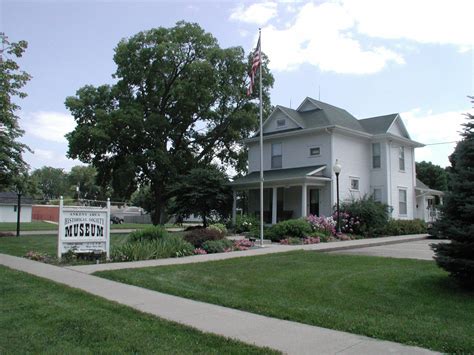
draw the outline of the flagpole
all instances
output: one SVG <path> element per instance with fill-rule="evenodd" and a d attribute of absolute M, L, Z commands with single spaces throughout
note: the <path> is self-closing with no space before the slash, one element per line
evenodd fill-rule
<path fill-rule="evenodd" d="M 263 211 L 264 213 L 263 206 L 264 206 L 263 199 L 264 198 L 263 187 L 264 178 L 263 171 L 263 131 L 262 127 L 263 123 L 262 115 L 263 117 L 262 100 L 262 71 L 263 63 L 261 55 L 261 28 L 259 28 L 259 38 L 260 44 L 259 49 L 260 69 L 259 78 L 259 82 L 260 114 L 260 243 L 263 248 L 264 230 L 264 224 Z"/>

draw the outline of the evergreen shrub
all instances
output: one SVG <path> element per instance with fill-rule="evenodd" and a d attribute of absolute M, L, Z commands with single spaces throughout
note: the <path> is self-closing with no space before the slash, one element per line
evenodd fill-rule
<path fill-rule="evenodd" d="M 203 249 L 208 253 L 219 253 L 229 251 L 231 251 L 234 245 L 234 243 L 230 240 L 226 239 L 223 239 L 219 240 L 209 240 L 203 243 L 202 245 L 202 249 Z"/>
<path fill-rule="evenodd" d="M 204 242 L 212 240 L 220 240 L 224 238 L 224 234 L 220 230 L 214 229 L 205 228 L 203 229 L 196 229 L 185 233 L 184 238 L 187 242 L 191 243 L 195 248 L 201 248 Z"/>
<path fill-rule="evenodd" d="M 304 219 L 293 219 L 280 222 L 272 226 L 267 234 L 270 239 L 275 242 L 279 242 L 283 239 L 286 239 L 290 237 L 299 238 L 303 238 L 307 236 L 312 234 L 313 230 L 309 222 Z"/>
<path fill-rule="evenodd" d="M 168 235 L 166 229 L 161 226 L 151 226 L 153 227 L 148 227 L 144 229 L 135 231 L 129 234 L 128 238 L 127 239 L 128 242 L 136 242 L 156 240 L 161 239 Z"/>

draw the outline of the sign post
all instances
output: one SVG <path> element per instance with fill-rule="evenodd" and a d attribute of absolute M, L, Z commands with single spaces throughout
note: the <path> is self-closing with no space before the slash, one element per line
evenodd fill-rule
<path fill-rule="evenodd" d="M 60 200 L 58 240 L 58 258 L 61 259 L 62 255 L 70 251 L 77 253 L 106 253 L 107 259 L 110 257 L 110 199 L 107 199 L 107 208 L 84 206 L 64 206 L 63 201 L 63 196 Z"/>

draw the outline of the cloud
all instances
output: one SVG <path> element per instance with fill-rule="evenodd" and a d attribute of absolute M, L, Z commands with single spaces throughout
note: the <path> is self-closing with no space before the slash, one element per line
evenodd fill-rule
<path fill-rule="evenodd" d="M 357 32 L 372 37 L 395 40 L 405 39 L 427 44 L 449 44 L 459 46 L 460 50 L 472 49 L 474 42 L 474 33 L 472 29 L 472 15 L 474 11 L 474 2 L 470 0 L 341 0 L 339 3 L 357 23 Z"/>
<path fill-rule="evenodd" d="M 41 139 L 48 141 L 62 143 L 66 142 L 65 134 L 70 132 L 75 128 L 76 124 L 71 115 L 59 112 L 42 111 L 26 114 L 25 117 L 23 127 L 26 133 Z"/>
<path fill-rule="evenodd" d="M 448 45 L 456 46 L 459 53 L 467 53 L 474 49 L 474 33 L 471 28 L 471 17 L 474 12 L 474 1 L 470 0 L 334 0 L 321 3 L 317 2 L 264 2 L 235 8 L 230 16 L 231 20 L 262 25 L 268 24 L 262 30 L 262 50 L 271 58 L 270 68 L 279 71 L 288 71 L 296 69 L 303 64 L 310 64 L 318 67 L 323 71 L 345 74 L 371 74 L 379 72 L 390 64 L 405 65 L 404 54 L 413 43 Z M 373 42 L 380 43 L 384 44 L 368 44 Z"/>
<path fill-rule="evenodd" d="M 271 61 L 270 66 L 273 70 L 282 71 L 294 70 L 305 63 L 317 66 L 323 71 L 330 71 L 345 74 L 371 74 L 381 71 L 390 61 L 400 65 L 406 63 L 401 55 L 383 46 L 368 46 L 364 48 L 359 40 L 355 39 L 352 31 L 356 23 L 352 16 L 339 4 L 330 2 L 319 5 L 308 3 L 301 7 L 292 24 L 281 30 L 270 24 L 262 30 L 262 49 L 269 57 Z"/>
<path fill-rule="evenodd" d="M 35 148 L 33 154 L 40 159 L 45 160 L 54 161 L 58 157 L 56 153 L 54 151 L 50 150 L 41 149 L 37 148 L 36 150 Z"/>
<path fill-rule="evenodd" d="M 454 111 L 439 113 L 435 113 L 417 108 L 400 114 L 413 140 L 420 142 L 428 146 L 416 149 L 416 161 L 427 160 L 443 167 L 450 165 L 448 157 L 453 151 L 456 143 L 428 145 L 434 143 L 456 142 L 461 140 L 460 132 L 463 130 L 462 124 L 466 122 L 465 115 L 466 111 Z"/>
<path fill-rule="evenodd" d="M 263 25 L 273 18 L 277 16 L 277 3 L 270 1 L 253 4 L 247 7 L 240 5 L 232 10 L 231 14 L 229 18 L 230 20 L 248 23 L 260 25 Z"/>

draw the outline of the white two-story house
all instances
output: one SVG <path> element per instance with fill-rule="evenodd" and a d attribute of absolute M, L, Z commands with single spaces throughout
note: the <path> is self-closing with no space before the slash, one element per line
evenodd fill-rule
<path fill-rule="evenodd" d="M 335 175 L 332 169 L 337 159 L 342 168 L 339 177 L 340 201 L 356 199 L 366 195 L 371 195 L 377 200 L 387 204 L 392 207 L 391 217 L 399 219 L 412 219 L 417 218 L 429 220 L 430 216 L 427 212 L 434 195 L 443 193 L 428 188 L 416 180 L 415 169 L 415 149 L 424 145 L 411 139 L 399 115 L 393 114 L 358 120 L 345 110 L 307 97 L 296 110 L 278 105 L 263 124 L 264 215 L 264 222 L 273 224 L 286 219 L 297 218 L 311 214 L 328 216 L 332 214 L 337 195 Z M 260 162 L 259 131 L 254 137 L 246 139 L 245 143 L 248 147 L 248 175 L 237 179 L 231 183 L 234 191 L 234 219 L 238 195 L 246 194 L 248 214 L 259 215 L 260 206 L 259 202 Z"/>

